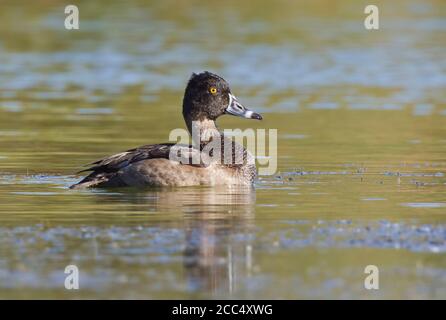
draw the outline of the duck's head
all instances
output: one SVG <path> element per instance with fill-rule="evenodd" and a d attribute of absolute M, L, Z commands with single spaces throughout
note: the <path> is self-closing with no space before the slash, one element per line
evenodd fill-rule
<path fill-rule="evenodd" d="M 206 71 L 198 74 L 193 73 L 187 85 L 184 96 L 183 103 L 183 115 L 186 121 L 201 121 L 210 120 L 214 121 L 220 116 L 224 114 L 228 114 L 245 118 L 261 120 L 261 115 L 246 108 L 237 101 L 236 97 L 232 94 L 228 83 L 221 77 L 215 74 Z"/>

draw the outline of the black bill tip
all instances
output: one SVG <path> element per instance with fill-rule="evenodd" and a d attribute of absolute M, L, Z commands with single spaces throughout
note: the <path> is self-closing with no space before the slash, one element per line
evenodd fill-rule
<path fill-rule="evenodd" d="M 261 120 L 263 119 L 261 115 L 257 113 L 253 112 L 250 117 L 252 119 Z"/>

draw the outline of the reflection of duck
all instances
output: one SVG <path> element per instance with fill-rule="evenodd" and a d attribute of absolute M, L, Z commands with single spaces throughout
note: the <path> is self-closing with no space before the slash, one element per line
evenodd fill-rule
<path fill-rule="evenodd" d="M 210 187 L 176 188 L 152 189 L 141 192 L 124 191 L 118 195 L 110 195 L 110 201 L 118 196 L 130 203 L 138 204 L 138 211 L 143 205 L 153 212 L 180 212 L 183 218 L 179 225 L 185 233 L 183 255 L 184 276 L 190 291 L 209 292 L 215 294 L 232 292 L 236 290 L 241 279 L 250 273 L 252 262 L 251 254 L 252 250 L 251 243 L 254 226 L 255 204 L 255 191 L 247 186 L 216 186 Z M 99 198 L 104 202 L 104 193 Z"/>
<path fill-rule="evenodd" d="M 186 245 L 183 255 L 183 263 L 187 282 L 191 290 L 197 290 L 216 294 L 231 293 L 237 289 L 237 284 L 250 272 L 252 264 L 252 255 L 251 238 L 254 227 L 253 221 L 254 215 L 255 193 L 246 189 L 221 190 L 216 193 L 212 192 L 206 196 L 201 204 L 204 206 L 201 211 L 194 208 L 194 214 L 188 214 L 185 221 Z M 190 213 L 191 209 L 186 211 Z"/>
<path fill-rule="evenodd" d="M 262 119 L 260 115 L 247 109 L 239 103 L 232 94 L 228 84 L 223 78 L 208 72 L 198 74 L 193 74 L 187 85 L 183 101 L 183 115 L 189 131 L 196 130 L 199 138 L 194 140 L 198 146 L 181 145 L 181 162 L 171 160 L 171 152 L 175 145 L 171 143 L 148 145 L 117 154 L 95 162 L 92 167 L 84 171 L 94 171 L 81 181 L 70 188 L 126 186 L 176 186 L 238 184 L 251 184 L 256 176 L 256 170 L 253 156 L 241 145 L 224 136 L 216 127 L 215 120 L 224 113 L 252 119 Z M 218 152 L 218 156 L 205 151 L 210 142 L 220 141 L 220 146 L 211 152 Z M 228 155 L 227 149 L 232 150 L 232 154 Z"/>
<path fill-rule="evenodd" d="M 252 251 L 251 240 L 249 236 L 253 231 L 253 226 L 249 218 L 245 217 L 231 217 L 227 219 L 210 220 L 204 219 L 191 219 L 186 222 L 186 246 L 183 255 L 183 262 L 187 283 L 190 289 L 202 292 L 209 292 L 214 294 L 231 293 L 237 289 L 237 285 L 250 272 L 252 264 Z"/>

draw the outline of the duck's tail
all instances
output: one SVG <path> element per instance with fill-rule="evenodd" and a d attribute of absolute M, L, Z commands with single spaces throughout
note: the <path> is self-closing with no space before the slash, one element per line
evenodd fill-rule
<path fill-rule="evenodd" d="M 103 173 L 105 172 L 99 173 L 93 172 L 87 176 L 79 182 L 69 187 L 71 189 L 81 189 L 93 187 L 101 187 L 118 186 L 123 184 L 118 182 L 121 180 L 116 178 L 116 173 Z"/>

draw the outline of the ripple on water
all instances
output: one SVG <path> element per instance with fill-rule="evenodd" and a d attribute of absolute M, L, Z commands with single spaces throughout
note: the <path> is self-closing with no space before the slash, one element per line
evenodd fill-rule
<path fill-rule="evenodd" d="M 114 112 L 115 111 L 111 108 L 108 108 L 104 107 L 102 108 L 78 108 L 76 111 L 77 114 L 86 115 L 109 114 L 113 114 Z"/>
<path fill-rule="evenodd" d="M 409 203 L 402 203 L 401 205 L 406 207 L 417 208 L 439 208 L 446 207 L 446 203 L 436 202 L 411 202 Z"/>
<path fill-rule="evenodd" d="M 373 102 L 367 103 L 357 102 L 359 103 L 351 103 L 349 104 L 349 108 L 353 110 L 401 110 L 403 109 L 403 105 L 397 104 L 388 104 L 390 103 L 384 104 L 373 104 Z"/>
<path fill-rule="evenodd" d="M 433 113 L 434 107 L 432 104 L 416 104 L 413 110 L 413 115 L 416 116 L 425 116 L 430 115 Z"/>
<path fill-rule="evenodd" d="M 404 222 L 391 222 L 386 220 L 367 222 L 363 222 L 347 220 L 343 221 L 329 221 L 319 220 L 316 226 L 310 222 L 298 224 L 288 221 L 284 222 L 295 226 L 291 229 L 287 229 L 272 233 L 268 235 L 274 239 L 280 239 L 279 243 L 281 247 L 289 249 L 312 246 L 321 247 L 343 247 L 384 248 L 402 249 L 419 252 L 430 252 L 435 253 L 446 252 L 446 227 L 442 225 L 418 224 L 412 224 Z M 304 228 L 305 224 L 312 227 L 309 230 Z"/>
<path fill-rule="evenodd" d="M 60 188 L 64 188 L 76 182 L 77 178 L 73 176 L 59 175 L 0 175 L 0 184 L 11 184 L 18 185 L 22 184 L 27 185 L 49 185 L 56 186 Z"/>
<path fill-rule="evenodd" d="M 21 112 L 23 108 L 20 102 L 12 101 L 3 101 L 1 102 L 0 103 L 0 109 L 1 109 L 8 112 Z"/>
<path fill-rule="evenodd" d="M 54 195 L 58 195 L 58 193 L 54 192 L 10 192 L 10 194 L 19 195 L 39 196 L 45 196 Z"/>
<path fill-rule="evenodd" d="M 308 135 L 304 134 L 283 134 L 279 137 L 286 139 L 304 139 L 308 137 Z"/>
<path fill-rule="evenodd" d="M 317 102 L 309 105 L 310 110 L 311 109 L 324 110 L 330 110 L 337 109 L 339 105 L 335 102 Z"/>

